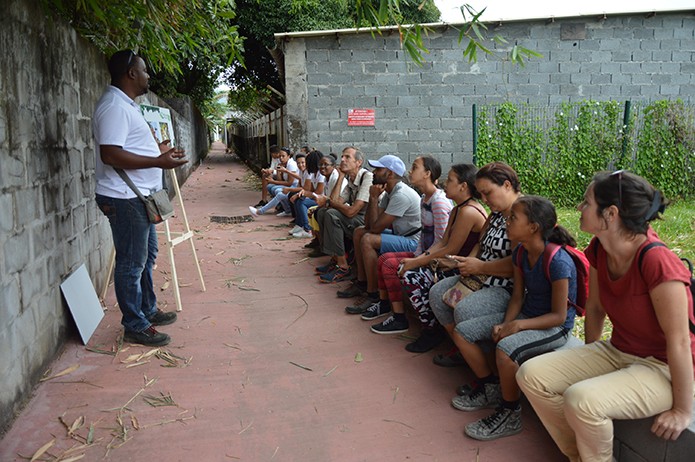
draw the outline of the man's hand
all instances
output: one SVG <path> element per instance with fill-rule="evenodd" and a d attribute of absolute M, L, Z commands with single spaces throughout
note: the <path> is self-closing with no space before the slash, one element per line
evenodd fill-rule
<path fill-rule="evenodd" d="M 182 149 L 174 148 L 170 148 L 161 154 L 158 158 L 158 166 L 163 169 L 171 169 L 185 164 L 189 161 L 185 159 L 185 154 Z M 161 151 L 161 144 L 160 149 Z"/>
<path fill-rule="evenodd" d="M 374 184 L 369 188 L 370 201 L 378 199 L 378 197 L 382 194 L 385 189 L 385 185 L 379 184 Z"/>
<path fill-rule="evenodd" d="M 170 142 L 171 144 L 171 140 L 165 140 L 160 143 L 158 143 L 159 151 L 160 149 L 160 154 L 162 154 L 166 152 L 170 149 L 171 149 Z"/>

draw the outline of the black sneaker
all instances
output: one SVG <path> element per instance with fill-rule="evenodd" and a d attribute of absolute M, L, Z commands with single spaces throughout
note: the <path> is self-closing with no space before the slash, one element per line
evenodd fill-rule
<path fill-rule="evenodd" d="M 387 315 L 391 313 L 391 309 L 386 310 L 382 311 L 381 305 L 381 301 L 377 301 L 371 304 L 361 316 L 361 320 L 368 320 L 366 321 L 374 320 Z"/>
<path fill-rule="evenodd" d="M 446 335 L 441 328 L 436 329 L 434 328 L 428 328 L 422 330 L 419 338 L 415 341 L 407 344 L 405 348 L 408 352 L 421 353 L 429 351 L 440 344 L 446 337 Z"/>
<path fill-rule="evenodd" d="M 367 297 L 363 297 L 358 299 L 354 305 L 345 308 L 345 313 L 355 315 L 365 313 L 366 311 L 373 303 L 378 302 L 378 300 L 374 300 Z"/>
<path fill-rule="evenodd" d="M 159 326 L 168 325 L 174 323 L 177 319 L 177 314 L 174 312 L 165 312 L 159 309 L 158 309 L 156 313 L 148 319 L 151 324 L 155 326 Z"/>
<path fill-rule="evenodd" d="M 441 367 L 451 367 L 464 366 L 467 364 L 465 360 L 462 356 L 458 349 L 455 347 L 445 354 L 438 354 L 433 357 L 433 363 Z"/>
<path fill-rule="evenodd" d="M 267 205 L 267 201 L 263 200 L 261 200 L 253 207 L 262 207 L 266 205 Z"/>
<path fill-rule="evenodd" d="M 352 298 L 362 296 L 365 294 L 365 290 L 363 290 L 362 285 L 357 281 L 356 281 L 346 288 L 342 290 L 337 290 L 337 298 Z"/>
<path fill-rule="evenodd" d="M 170 336 L 166 334 L 158 332 L 152 325 L 142 332 L 133 332 L 125 331 L 123 338 L 124 342 L 139 344 L 147 346 L 163 346 L 169 344 L 171 340 Z"/>
<path fill-rule="evenodd" d="M 498 407 L 493 414 L 480 420 L 467 425 L 463 431 L 466 435 L 477 440 L 487 441 L 518 434 L 522 431 L 521 414 L 521 408 L 513 409 L 509 409 L 502 407 Z"/>
<path fill-rule="evenodd" d="M 320 244 L 318 239 L 316 238 L 314 238 L 308 243 L 304 245 L 304 248 L 313 249 L 319 248 Z"/>
<path fill-rule="evenodd" d="M 380 323 L 371 326 L 371 331 L 377 334 L 395 334 L 404 333 L 408 331 L 409 325 L 407 320 L 403 321 L 397 321 L 392 314 Z"/>

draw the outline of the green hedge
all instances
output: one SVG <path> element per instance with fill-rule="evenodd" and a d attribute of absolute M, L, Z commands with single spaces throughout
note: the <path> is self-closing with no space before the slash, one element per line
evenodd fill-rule
<path fill-rule="evenodd" d="M 625 105 L 615 101 L 585 101 L 552 107 L 540 107 L 523 104 L 506 103 L 481 107 L 477 117 L 478 135 L 476 154 L 478 166 L 498 159 L 510 164 L 519 174 L 524 192 L 542 195 L 551 199 L 558 205 L 572 205 L 579 202 L 590 179 L 596 171 L 624 168 L 644 176 L 670 199 L 695 198 L 695 123 L 694 108 L 679 101 L 662 101 L 632 105 L 625 124 Z"/>

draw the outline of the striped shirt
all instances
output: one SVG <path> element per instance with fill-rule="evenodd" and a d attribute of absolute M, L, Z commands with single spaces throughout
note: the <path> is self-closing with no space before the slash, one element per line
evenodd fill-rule
<path fill-rule="evenodd" d="M 449 218 L 450 213 L 453 208 L 453 204 L 446 196 L 445 192 L 438 188 L 435 193 L 430 197 L 429 201 L 425 201 L 425 196 L 423 195 L 421 201 L 421 220 L 423 228 L 421 236 L 415 254 L 419 255 L 429 248 L 433 244 L 440 241 L 445 233 Z"/>

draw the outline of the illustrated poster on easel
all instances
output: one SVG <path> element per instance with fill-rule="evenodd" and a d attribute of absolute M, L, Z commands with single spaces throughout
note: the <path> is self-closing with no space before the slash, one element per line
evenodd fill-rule
<path fill-rule="evenodd" d="M 155 106 L 141 105 L 141 111 L 153 134 L 158 143 L 168 140 L 171 140 L 171 147 L 175 146 L 175 137 L 173 131 L 173 126 L 171 113 L 169 109 Z"/>

